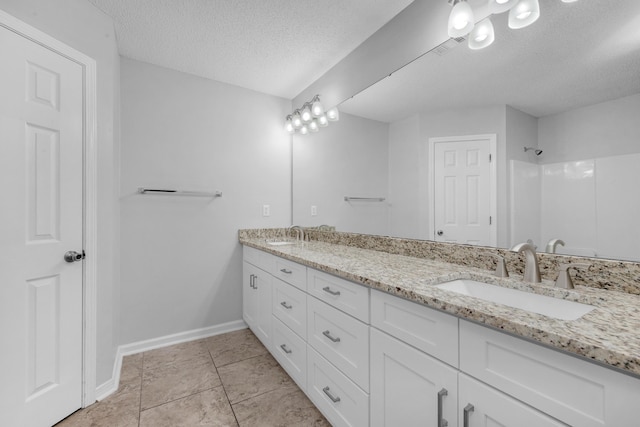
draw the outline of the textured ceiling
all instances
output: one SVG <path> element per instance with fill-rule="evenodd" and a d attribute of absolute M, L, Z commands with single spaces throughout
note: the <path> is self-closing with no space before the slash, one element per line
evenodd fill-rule
<path fill-rule="evenodd" d="M 392 122 L 409 116 L 416 112 L 507 104 L 534 116 L 539 117 L 601 102 L 640 92 L 640 0 L 582 0 L 575 3 L 564 3 L 559 0 L 540 0 L 541 16 L 532 26 L 519 30 L 512 30 L 507 27 L 507 14 L 493 15 L 496 38 L 494 44 L 482 50 L 472 52 L 464 42 L 441 57 L 432 52 L 428 54 L 342 104 L 341 111 L 387 122 Z"/>
<path fill-rule="evenodd" d="M 267 0 L 88 0 L 114 19 L 120 54 L 126 57 L 274 95 L 292 99 L 414 0 Z"/>

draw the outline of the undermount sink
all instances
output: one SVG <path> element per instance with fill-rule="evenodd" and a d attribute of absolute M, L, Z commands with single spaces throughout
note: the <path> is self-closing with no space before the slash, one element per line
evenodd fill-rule
<path fill-rule="evenodd" d="M 296 243 L 292 241 L 291 241 L 269 241 L 265 242 L 269 245 L 274 246 L 279 246 L 292 245 Z"/>
<path fill-rule="evenodd" d="M 437 285 L 435 287 L 464 295 L 473 297 L 487 301 L 496 303 L 562 320 L 575 320 L 580 318 L 594 309 L 594 306 L 576 302 L 504 287 L 465 279 L 461 279 Z"/>

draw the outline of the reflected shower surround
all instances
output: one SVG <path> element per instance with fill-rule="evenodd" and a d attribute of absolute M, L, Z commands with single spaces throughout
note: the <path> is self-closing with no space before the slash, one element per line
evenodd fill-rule
<path fill-rule="evenodd" d="M 294 110 L 292 114 L 288 115 L 285 120 L 285 130 L 291 134 L 297 133 L 305 135 L 311 132 L 313 133 L 318 132 L 320 127 L 327 127 L 330 121 L 339 121 L 339 112 L 336 106 L 325 111 L 324 107 L 320 101 L 320 95 L 315 95 L 309 102 L 305 102 L 299 109 Z"/>
<path fill-rule="evenodd" d="M 485 48 L 493 43 L 495 35 L 493 25 L 489 16 L 476 24 L 473 8 L 464 0 L 448 0 L 453 6 L 448 21 L 448 35 L 453 38 L 464 37 L 468 35 L 468 42 L 469 48 L 476 50 Z M 526 27 L 534 23 L 540 16 L 540 8 L 538 0 L 488 0 L 488 9 L 491 14 L 499 14 L 509 11 L 508 22 L 509 29 L 518 29 Z M 572 3 L 578 0 L 562 0 L 563 3 Z"/>

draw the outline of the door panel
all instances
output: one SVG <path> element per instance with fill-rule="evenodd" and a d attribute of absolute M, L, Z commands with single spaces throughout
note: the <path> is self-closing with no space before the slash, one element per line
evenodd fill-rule
<path fill-rule="evenodd" d="M 436 141 L 434 147 L 434 211 L 435 241 L 481 245 L 495 244 L 493 234 L 494 220 L 491 215 L 492 188 L 490 155 L 491 149 L 489 138 L 465 139 L 458 140 Z"/>
<path fill-rule="evenodd" d="M 64 252 L 71 250 L 81 252 L 83 247 L 83 66 L 0 26 L 0 94 L 0 178 L 3 183 L 3 207 L 0 211 L 0 253 L 0 339 L 9 344 L 0 356 L 0 409 L 3 424 L 21 426 L 47 426 L 55 423 L 80 407 L 82 402 L 82 313 L 83 301 L 82 262 L 67 263 L 63 260 Z"/>

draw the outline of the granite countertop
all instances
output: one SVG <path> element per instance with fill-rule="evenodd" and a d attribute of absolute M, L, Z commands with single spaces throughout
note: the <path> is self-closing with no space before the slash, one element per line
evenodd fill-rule
<path fill-rule="evenodd" d="M 438 261 L 316 241 L 298 243 L 282 246 L 272 246 L 263 238 L 241 238 L 240 243 L 253 247 L 310 267 L 333 274 L 363 285 L 411 300 L 442 311 L 496 328 L 621 370 L 640 377 L 640 296 L 626 293 L 580 286 L 572 290 L 556 289 L 550 281 L 535 285 L 523 282 L 521 277 L 497 278 L 490 271 Z M 596 308 L 577 320 L 561 320 L 440 289 L 433 285 L 456 279 L 471 279 L 592 305 Z"/>

